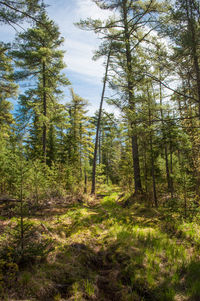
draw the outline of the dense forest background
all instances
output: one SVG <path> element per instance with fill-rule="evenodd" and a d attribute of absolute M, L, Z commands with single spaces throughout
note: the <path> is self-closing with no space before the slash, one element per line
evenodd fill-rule
<path fill-rule="evenodd" d="M 35 0 L 1 0 L 0 5 L 0 23 L 19 28 L 15 39 L 10 43 L 0 42 L 0 177 L 1 227 L 0 292 L 2 300 L 8 300 L 8 291 L 13 293 L 13 281 L 20 275 L 20 285 L 27 288 L 31 272 L 22 277 L 20 271 L 26 269 L 27 263 L 38 257 L 43 259 L 54 250 L 52 239 L 33 239 L 39 232 L 31 216 L 43 211 L 42 221 L 47 217 L 46 209 L 72 204 L 82 207 L 86 215 L 85 203 L 90 202 L 96 207 L 98 198 L 105 198 L 101 213 L 102 223 L 105 211 L 117 216 L 127 225 L 128 214 L 133 212 L 132 206 L 137 203 L 148 213 L 159 214 L 155 217 L 167 230 L 181 234 L 187 222 L 192 224 L 184 238 L 193 237 L 197 242 L 200 193 L 200 17 L 200 4 L 198 0 L 159 1 L 153 0 L 95 0 L 96 5 L 103 10 L 111 12 L 107 20 L 87 18 L 74 25 L 81 29 L 94 32 L 102 41 L 94 56 L 95 60 L 103 58 L 105 71 L 102 83 L 102 93 L 98 109 L 94 116 L 89 115 L 89 102 L 77 94 L 74 90 L 65 74 L 63 39 L 55 22 L 48 17 L 45 1 Z M 200 285 L 191 278 L 184 288 L 188 286 L 190 299 L 175 299 L 175 288 L 182 278 L 170 278 L 172 287 L 167 289 L 163 287 L 159 292 L 153 289 L 152 273 L 147 275 L 147 286 L 142 293 L 143 283 L 126 279 L 126 275 L 131 273 L 127 265 L 120 283 L 127 282 L 132 289 L 123 293 L 118 297 L 111 293 L 105 294 L 108 284 L 104 284 L 104 296 L 97 294 L 89 279 L 84 284 L 87 297 L 93 300 L 200 300 Z M 46 293 L 36 296 L 36 300 L 61 300 L 62 294 L 62 286 L 54 287 L 53 296 Z M 166 258 L 179 256 L 176 263 L 184 257 L 174 242 Z M 74 208 L 67 218 L 75 218 L 77 223 L 83 211 Z M 67 284 L 74 289 L 68 293 L 68 297 L 80 292 L 75 280 Z M 103 107 L 105 102 L 118 109 L 119 114 L 109 113 Z M 72 250 L 86 253 L 85 245 L 77 241 Z M 158 236 L 161 241 L 165 241 L 166 245 L 154 245 L 154 249 L 165 248 L 171 244 L 165 237 Z M 40 225 L 47 236 L 51 231 L 43 221 Z M 122 239 L 124 243 L 130 238 L 127 228 Z M 140 236 L 134 235 L 148 241 L 152 235 L 146 236 L 145 232 Z M 65 99 L 66 86 L 70 89 L 70 99 Z M 85 300 L 83 294 L 76 299 L 62 299 L 64 300 Z M 184 223 L 175 227 L 173 219 Z M 18 102 L 14 111 L 12 105 L 14 98 Z M 110 90 L 109 97 L 105 97 L 106 88 Z M 19 29 L 25 21 L 27 29 Z M 125 260 L 125 245 L 121 260 Z M 114 206 L 121 200 L 120 209 Z M 155 225 L 149 228 L 154 229 L 158 223 L 154 219 Z M 137 284 L 135 289 L 129 280 Z M 102 255 L 98 253 L 98 261 Z M 152 238 L 156 240 L 156 233 Z"/>

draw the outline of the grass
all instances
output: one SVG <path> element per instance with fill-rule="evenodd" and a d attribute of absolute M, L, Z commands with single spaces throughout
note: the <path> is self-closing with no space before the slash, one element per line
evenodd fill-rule
<path fill-rule="evenodd" d="M 111 187 L 103 192 L 99 191 L 100 198 L 95 199 L 85 196 L 85 202 L 81 204 L 74 202 L 61 207 L 57 206 L 47 214 L 45 211 L 30 218 L 30 222 L 35 228 L 40 241 L 50 240 L 53 248 L 44 256 L 38 256 L 37 260 L 28 265 L 19 266 L 19 271 L 15 270 L 13 276 L 0 277 L 0 286 L 1 300 L 28 300 L 96 300 L 100 301 L 119 300 L 130 301 L 153 300 L 163 301 L 200 300 L 200 263 L 198 254 L 199 248 L 199 234 L 200 228 L 198 221 L 192 222 L 175 219 L 160 210 L 147 207 L 143 202 L 139 203 L 135 202 L 127 208 L 123 208 L 121 203 L 117 202 L 119 192 L 116 187 L 112 193 Z M 18 221 L 13 218 L 7 227 L 14 228 Z M 0 262 L 1 272 L 9 264 Z M 10 274 L 15 260 L 9 257 L 10 262 Z M 5 287 L 5 283 L 11 283 Z"/>

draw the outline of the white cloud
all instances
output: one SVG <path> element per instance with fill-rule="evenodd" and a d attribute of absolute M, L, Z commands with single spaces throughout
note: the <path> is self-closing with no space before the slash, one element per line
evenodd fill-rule
<path fill-rule="evenodd" d="M 65 39 L 64 49 L 66 50 L 65 59 L 67 66 L 68 70 L 72 71 L 85 76 L 85 81 L 90 81 L 97 82 L 101 83 L 101 80 L 104 74 L 104 68 L 102 65 L 102 59 L 94 62 L 92 59 L 95 50 L 97 50 L 100 43 L 97 36 L 92 32 L 85 31 L 78 28 L 74 24 L 82 19 L 86 19 L 89 17 L 102 19 L 107 18 L 111 13 L 100 9 L 92 0 L 77 0 L 62 2 L 64 1 L 60 0 L 60 5 L 56 2 L 49 0 L 50 7 L 49 10 L 51 17 L 58 23 L 61 33 Z"/>
<path fill-rule="evenodd" d="M 44 2 L 50 6 L 47 9 L 50 17 L 59 27 L 61 34 L 65 39 L 65 42 L 63 48 L 66 52 L 64 59 L 67 65 L 66 72 L 74 87 L 76 92 L 89 100 L 91 104 L 90 111 L 94 112 L 97 108 L 98 109 L 102 86 L 102 80 L 105 71 L 101 60 L 93 62 L 92 58 L 95 50 L 97 50 L 100 43 L 100 41 L 94 33 L 82 30 L 73 24 L 81 19 L 87 19 L 88 17 L 104 19 L 108 17 L 111 13 L 98 8 L 92 0 L 45 0 Z M 16 31 L 9 26 L 2 26 L 1 31 L 1 40 L 6 41 L 13 41 Z M 26 27 L 26 24 L 22 25 Z"/>
<path fill-rule="evenodd" d="M 74 40 L 70 39 L 66 39 L 65 44 L 65 48 L 68 49 L 66 54 L 65 57 L 65 61 L 67 65 L 68 69 L 74 72 L 79 73 L 86 76 L 86 80 L 88 79 L 89 81 L 94 80 L 92 81 L 100 80 L 102 77 L 104 73 L 104 68 L 102 64 L 102 60 L 94 61 L 92 59 L 94 48 L 93 44 L 88 44 Z"/>
<path fill-rule="evenodd" d="M 100 9 L 95 3 L 90 0 L 77 0 L 78 9 L 77 12 L 81 19 L 82 18 L 91 17 L 95 19 L 99 19 L 103 20 L 108 17 L 110 16 L 110 12 L 105 10 Z"/>

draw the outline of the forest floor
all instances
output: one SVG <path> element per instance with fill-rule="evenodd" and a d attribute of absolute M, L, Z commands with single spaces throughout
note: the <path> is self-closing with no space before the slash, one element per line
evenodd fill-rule
<path fill-rule="evenodd" d="M 46 300 L 50 301 L 69 300 L 127 301 L 131 300 L 135 301 L 150 300 L 167 301 L 200 300 L 200 261 L 199 257 L 200 239 L 200 228 L 198 219 L 191 221 L 182 219 L 178 213 L 163 209 L 157 209 L 146 206 L 144 202 L 135 200 L 128 207 L 124 207 L 125 195 L 120 195 L 119 188 L 107 188 L 95 198 L 87 196 L 82 200 L 59 202 L 35 213 L 29 217 L 24 234 L 24 251 L 23 264 L 16 261 L 19 257 L 17 243 L 21 243 L 17 238 L 20 228 L 20 223 L 15 217 L 9 218 L 5 216 L 0 219 L 0 229 L 1 235 L 0 246 L 2 255 L 0 261 L 0 288 L 1 300 Z"/>

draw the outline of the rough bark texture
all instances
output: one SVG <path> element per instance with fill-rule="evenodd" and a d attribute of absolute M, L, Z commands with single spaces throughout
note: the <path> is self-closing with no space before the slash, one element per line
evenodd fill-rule
<path fill-rule="evenodd" d="M 130 42 L 131 38 L 130 36 L 128 20 L 127 13 L 127 0 L 123 0 L 123 16 L 124 28 L 124 32 L 126 51 L 127 72 L 127 83 L 128 89 L 129 105 L 132 112 L 134 113 L 135 111 L 134 97 L 133 88 L 134 88 L 132 76 L 133 76 L 132 63 L 132 58 Z M 140 175 L 139 154 L 138 147 L 138 139 L 137 134 L 133 131 L 135 130 L 132 124 L 133 135 L 132 133 L 132 151 L 133 161 L 134 175 L 135 193 L 142 190 L 141 180 Z"/>
<path fill-rule="evenodd" d="M 198 100 L 198 106 L 199 120 L 200 118 L 200 69 L 198 60 L 197 47 L 197 38 L 195 29 L 194 25 L 194 21 L 192 8 L 192 4 L 193 4 L 192 0 L 186 0 L 186 4 L 188 23 L 188 29 L 191 33 L 192 41 L 192 54 L 194 66 L 194 68 L 196 76 L 197 94 Z"/>

